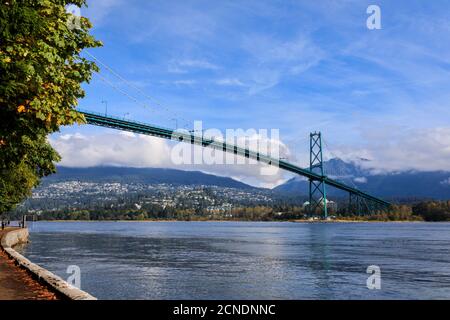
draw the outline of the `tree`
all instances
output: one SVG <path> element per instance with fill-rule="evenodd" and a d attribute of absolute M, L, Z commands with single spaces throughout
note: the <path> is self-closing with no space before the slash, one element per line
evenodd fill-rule
<path fill-rule="evenodd" d="M 98 70 L 96 64 L 80 56 L 83 49 L 97 47 L 102 44 L 88 33 L 92 26 L 87 18 L 80 17 L 75 25 L 69 22 L 73 21 L 73 16 L 65 11 L 67 5 L 85 6 L 85 0 L 5 0 L 0 5 L 0 189 L 0 211 L 8 211 L 30 194 L 33 187 L 39 183 L 40 178 L 55 172 L 55 162 L 59 161 L 60 157 L 47 141 L 48 134 L 58 131 L 61 126 L 85 122 L 84 117 L 75 110 L 78 99 L 85 96 L 80 84 L 90 81 L 93 72 Z"/>
<path fill-rule="evenodd" d="M 5 170 L 0 173 L 0 213 L 7 211 L 18 203 L 24 198 L 28 196 L 28 192 L 37 182 L 37 178 L 34 172 L 30 168 L 30 167 L 23 162 L 22 162 L 17 165 L 10 167 L 9 170 Z M 18 189 L 17 186 L 22 186 Z"/>
<path fill-rule="evenodd" d="M 450 203 L 446 201 L 441 202 L 437 201 L 429 201 L 427 202 L 422 202 L 417 204 L 413 206 L 412 210 L 416 215 L 420 215 L 426 221 L 450 221 Z"/>

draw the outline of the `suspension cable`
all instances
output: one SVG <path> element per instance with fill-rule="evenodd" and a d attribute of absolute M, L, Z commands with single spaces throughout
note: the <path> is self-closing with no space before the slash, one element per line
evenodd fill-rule
<path fill-rule="evenodd" d="M 105 63 L 95 56 L 88 51 L 84 52 L 106 69 L 113 75 L 122 81 L 126 85 L 131 88 L 135 90 L 148 100 L 149 100 L 154 104 L 165 111 L 171 113 L 174 118 L 178 118 L 184 122 L 184 127 L 189 127 L 189 121 L 170 110 L 169 108 L 164 106 L 157 100 L 146 93 L 141 89 L 126 79 L 113 69 Z M 139 102 L 137 98 L 133 97 L 110 82 L 103 78 L 106 83 L 123 94 L 130 98 L 134 101 L 139 103 L 142 106 L 154 112 L 156 110 L 145 103 Z"/>

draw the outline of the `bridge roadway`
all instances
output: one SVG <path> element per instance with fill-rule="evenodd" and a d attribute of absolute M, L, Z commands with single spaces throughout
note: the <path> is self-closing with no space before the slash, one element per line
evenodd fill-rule
<path fill-rule="evenodd" d="M 185 133 L 175 130 L 118 118 L 80 110 L 84 116 L 88 124 L 116 129 L 126 131 L 168 139 L 212 148 L 226 152 L 232 153 L 270 165 L 277 166 L 282 169 L 305 177 L 315 181 L 322 181 L 327 185 L 331 186 L 370 201 L 375 204 L 385 207 L 389 207 L 390 203 L 330 178 L 326 176 L 322 176 L 318 174 L 302 168 L 288 162 L 278 159 L 273 158 L 267 155 L 256 152 L 233 145 L 199 136 L 194 133 Z"/>

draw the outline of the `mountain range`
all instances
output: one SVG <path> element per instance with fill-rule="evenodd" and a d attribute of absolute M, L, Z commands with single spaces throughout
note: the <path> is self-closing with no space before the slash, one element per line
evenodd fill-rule
<path fill-rule="evenodd" d="M 364 169 L 363 161 L 353 162 L 345 162 L 339 159 L 332 159 L 324 163 L 325 175 L 373 195 L 388 199 L 404 198 L 433 199 L 441 200 L 450 199 L 450 172 L 440 171 L 427 172 L 413 171 L 409 171 L 385 173 L 377 173 L 369 169 Z M 305 179 L 301 177 L 294 177 L 283 184 L 273 189 L 278 192 L 302 194 L 303 195 L 308 193 L 309 182 Z M 329 188 L 328 194 L 334 196 L 342 196 L 345 194 L 338 190 Z"/>
<path fill-rule="evenodd" d="M 44 178 L 44 183 L 51 183 L 69 181 L 93 182 L 98 183 L 107 182 L 155 184 L 190 185 L 203 185 L 234 188 L 239 189 L 253 189 L 254 187 L 230 178 L 217 176 L 197 171 L 186 171 L 173 169 L 151 168 L 107 167 L 72 168 L 64 167 L 57 167 L 57 173 Z"/>
<path fill-rule="evenodd" d="M 432 199 L 450 199 L 450 172 L 440 171 L 429 172 L 409 171 L 390 173 L 377 173 L 365 168 L 361 161 L 355 162 L 345 162 L 339 159 L 332 159 L 324 163 L 324 169 L 327 176 L 369 193 L 389 200 L 401 198 Z M 58 167 L 57 173 L 44 179 L 44 183 L 51 183 L 64 181 L 105 182 L 137 183 L 150 184 L 197 185 L 207 185 L 249 190 L 257 188 L 231 178 L 217 176 L 197 171 L 187 171 L 172 169 L 148 168 L 106 167 L 76 168 Z M 299 176 L 291 179 L 273 189 L 273 193 L 299 195 L 304 196 L 308 194 L 309 182 L 304 178 Z M 327 193 L 331 196 L 344 196 L 346 194 L 330 187 Z"/>

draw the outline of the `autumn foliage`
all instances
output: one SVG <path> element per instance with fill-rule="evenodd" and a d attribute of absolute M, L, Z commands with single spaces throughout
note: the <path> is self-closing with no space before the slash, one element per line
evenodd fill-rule
<path fill-rule="evenodd" d="M 84 122 L 83 116 L 75 110 L 78 100 L 84 96 L 81 84 L 90 80 L 93 72 L 97 70 L 97 66 L 81 56 L 82 50 L 86 48 L 98 47 L 102 44 L 95 40 L 89 33 L 92 24 L 85 18 L 79 19 L 79 25 L 76 29 L 67 23 L 72 16 L 66 11 L 66 5 L 73 4 L 79 6 L 85 5 L 85 0 L 5 0 L 0 5 L 0 214 L 9 210 L 26 197 L 43 176 L 48 175 L 55 171 L 55 164 L 60 157 L 47 141 L 48 134 L 58 131 L 61 126 Z"/>

